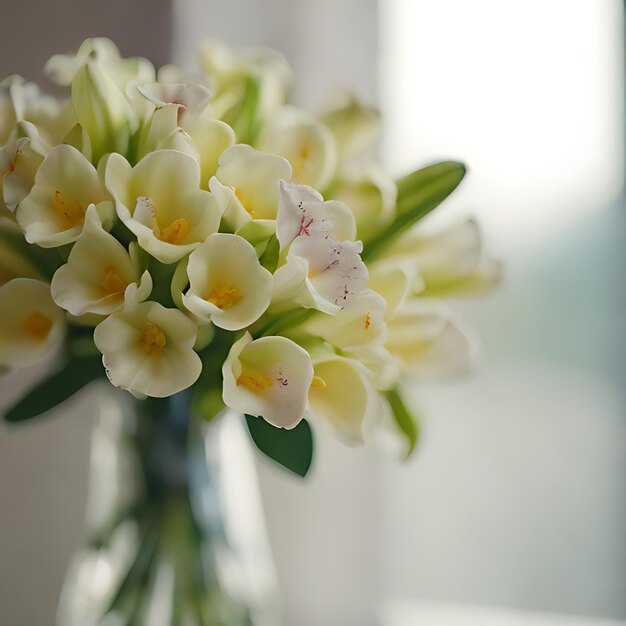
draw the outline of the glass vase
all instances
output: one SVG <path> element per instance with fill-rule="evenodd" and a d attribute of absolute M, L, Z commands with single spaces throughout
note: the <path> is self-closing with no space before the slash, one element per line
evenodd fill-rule
<path fill-rule="evenodd" d="M 184 392 L 167 399 L 134 400 L 114 390 L 101 390 L 96 401 L 96 417 L 93 435 L 84 538 L 68 567 L 57 614 L 58 626 L 126 625 L 175 626 L 274 626 L 280 622 L 276 578 L 266 533 L 252 453 L 241 417 L 224 411 L 208 424 L 192 415 L 189 396 Z"/>

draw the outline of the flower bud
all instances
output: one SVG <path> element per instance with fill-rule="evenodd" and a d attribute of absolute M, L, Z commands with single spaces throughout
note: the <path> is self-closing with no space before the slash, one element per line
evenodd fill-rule
<path fill-rule="evenodd" d="M 76 117 L 78 121 L 88 134 L 93 152 L 93 161 L 97 162 L 102 155 L 111 152 L 125 153 L 128 148 L 131 130 L 134 122 L 132 110 L 122 92 L 111 77 L 96 62 L 88 62 L 77 73 L 72 83 L 72 101 Z"/>

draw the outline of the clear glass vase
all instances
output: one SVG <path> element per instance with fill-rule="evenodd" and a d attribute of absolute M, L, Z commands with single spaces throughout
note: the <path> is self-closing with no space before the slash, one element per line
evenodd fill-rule
<path fill-rule="evenodd" d="M 56 618 L 59 626 L 126 625 L 169 626 L 273 626 L 280 623 L 276 577 L 266 535 L 252 453 L 241 417 L 225 411 L 208 424 L 192 416 L 188 394 L 182 393 L 164 400 L 135 401 L 118 392 L 101 390 L 96 408 L 97 414 L 92 440 L 91 463 L 84 540 L 69 564 Z"/>

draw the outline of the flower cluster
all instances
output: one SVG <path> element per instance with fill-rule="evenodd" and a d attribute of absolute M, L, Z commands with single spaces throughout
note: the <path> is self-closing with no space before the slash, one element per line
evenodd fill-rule
<path fill-rule="evenodd" d="M 379 116 L 346 94 L 319 116 L 287 105 L 291 71 L 275 51 L 257 49 L 236 53 L 213 41 L 201 48 L 202 71 L 193 75 L 170 65 L 157 70 L 144 58 L 123 58 L 113 43 L 102 38 L 85 41 L 75 55 L 54 55 L 45 68 L 52 82 L 72 88 L 68 101 L 43 95 L 36 86 L 15 75 L 0 82 L 0 369 L 30 367 L 55 353 L 63 365 L 58 378 L 77 376 L 97 354 L 111 383 L 139 397 L 166 397 L 191 387 L 196 409 L 209 418 L 224 405 L 283 429 L 293 429 L 307 416 L 327 424 L 340 439 L 355 446 L 380 429 L 404 433 L 406 451 L 415 441 L 399 389 L 402 381 L 464 372 L 471 362 L 475 343 L 443 299 L 485 292 L 499 279 L 499 265 L 483 254 L 478 226 L 472 219 L 432 233 L 418 222 L 456 188 L 466 171 L 461 163 L 437 163 L 394 182 L 374 161 Z"/>

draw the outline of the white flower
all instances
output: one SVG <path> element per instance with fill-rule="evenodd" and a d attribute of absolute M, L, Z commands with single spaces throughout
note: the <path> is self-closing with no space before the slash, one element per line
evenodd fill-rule
<path fill-rule="evenodd" d="M 167 309 L 156 302 L 144 302 L 109 316 L 96 327 L 94 334 L 95 344 L 102 353 L 107 375 L 114 385 L 138 394 L 155 397 L 167 397 L 192 385 L 198 378 L 202 368 L 201 360 L 193 349 L 197 334 L 197 325 L 177 309 Z"/>
<path fill-rule="evenodd" d="M 287 179 L 292 175 L 289 163 L 283 158 L 274 154 L 260 152 L 246 145 L 239 144 L 229 148 L 221 155 L 215 177 L 211 179 L 209 185 L 224 212 L 224 221 L 235 231 L 251 220 L 268 219 L 274 220 L 277 214 L 279 189 L 278 184 L 280 179 Z"/>
<path fill-rule="evenodd" d="M 18 203 L 26 197 L 33 187 L 37 170 L 50 149 L 44 142 L 40 140 L 37 128 L 28 122 L 20 122 L 5 145 L 0 148 L 0 207 L 4 207 L 8 210 L 14 212 Z"/>
<path fill-rule="evenodd" d="M 310 408 L 315 416 L 330 425 L 337 438 L 349 445 L 363 445 L 363 425 L 376 419 L 378 405 L 377 394 L 369 380 L 364 366 L 358 361 L 334 355 L 329 355 L 318 359 L 314 359 L 314 376 L 308 397 Z"/>
<path fill-rule="evenodd" d="M 137 91 L 151 102 L 152 102 L 157 109 L 168 104 L 174 104 L 182 108 L 181 113 L 202 111 L 210 103 L 211 93 L 207 87 L 197 82 L 179 83 L 152 82 L 140 85 L 137 85 Z"/>
<path fill-rule="evenodd" d="M 221 216 L 220 210 L 212 193 L 199 189 L 200 171 L 197 162 L 189 156 L 174 150 L 160 150 L 147 155 L 134 168 L 120 155 L 112 154 L 107 161 L 105 179 L 107 187 L 114 197 L 118 216 L 136 236 L 140 246 L 163 263 L 173 263 L 187 255 L 210 235 L 218 230 Z"/>
<path fill-rule="evenodd" d="M 319 192 L 305 185 L 288 183 L 283 180 L 279 185 L 280 192 L 276 228 L 277 237 L 280 244 L 281 250 L 286 248 L 298 237 L 323 237 L 328 235 L 337 241 L 353 241 L 356 236 L 356 227 L 351 208 L 342 202 L 330 201 L 325 202 Z"/>
<path fill-rule="evenodd" d="M 91 313 L 107 315 L 123 307 L 126 292 L 137 290 L 132 296 L 138 301 L 146 300 L 152 288 L 152 279 L 147 271 L 141 274 L 138 259 L 129 254 L 121 243 L 114 237 L 104 230 L 95 207 L 91 205 L 87 211 L 83 230 L 69 255 L 68 262 L 57 270 L 53 277 L 51 287 L 52 295 L 55 302 L 75 316 Z"/>
<path fill-rule="evenodd" d="M 53 302 L 48 284 L 29 278 L 15 278 L 0 287 L 0 313 L 2 320 L 0 327 L 0 367 L 25 367 L 33 365 L 51 356 L 61 347 L 65 335 L 66 321 L 64 312 Z"/>
<path fill-rule="evenodd" d="M 79 151 L 68 145 L 58 145 L 48 154 L 37 171 L 34 185 L 28 196 L 20 202 L 16 212 L 16 218 L 22 229 L 28 242 L 37 244 L 45 248 L 64 245 L 75 241 L 82 230 L 86 210 L 90 204 L 94 203 L 104 225 L 110 226 L 113 216 L 113 205 L 101 182 L 95 169 Z"/>
<path fill-rule="evenodd" d="M 238 330 L 246 327 L 258 319 L 269 306 L 272 289 L 272 274 L 261 266 L 253 246 L 244 239 L 236 235 L 219 233 L 212 235 L 190 254 L 187 271 L 191 288 L 183 296 L 183 305 L 203 323 L 212 322 L 217 326 L 229 330 Z"/>
<path fill-rule="evenodd" d="M 259 149 L 278 154 L 286 158 L 291 164 L 294 182 L 308 185 L 323 190 L 330 182 L 335 172 L 337 159 L 335 140 L 327 127 L 320 122 L 300 111 L 291 107 L 283 107 L 272 118 L 268 124 L 263 127 L 256 144 Z"/>
<path fill-rule="evenodd" d="M 239 412 L 261 417 L 274 426 L 290 429 L 295 427 L 304 416 L 309 389 L 313 378 L 313 368 L 310 357 L 306 351 L 291 340 L 283 337 L 271 336 L 253 340 L 250 334 L 246 333 L 241 339 L 234 343 L 223 366 L 223 399 L 226 405 Z"/>
<path fill-rule="evenodd" d="M 298 305 L 308 308 L 315 308 L 330 314 L 335 314 L 352 301 L 366 286 L 368 278 L 367 269 L 360 256 L 362 249 L 362 242 L 338 242 L 327 235 L 323 237 L 299 237 L 291 244 L 285 265 L 281 266 L 274 274 L 274 288 L 272 298 L 273 310 L 278 311 Z"/>
<path fill-rule="evenodd" d="M 324 202 L 320 194 L 308 186 L 286 183 L 281 180 L 279 209 L 276 226 L 277 237 L 282 251 L 288 250 L 285 264 L 276 271 L 274 278 L 273 309 L 278 311 L 298 305 L 334 314 L 352 300 L 367 284 L 367 269 L 360 257 L 362 243 L 350 241 L 355 235 L 355 223 L 349 207 L 339 201 Z"/>
<path fill-rule="evenodd" d="M 436 300 L 420 299 L 414 298 L 399 309 L 389 323 L 385 346 L 399 362 L 404 372 L 415 379 L 424 380 L 433 380 L 462 375 L 468 372 L 474 364 L 477 354 L 477 342 L 471 329 L 466 328 L 449 310 L 442 302 Z"/>

